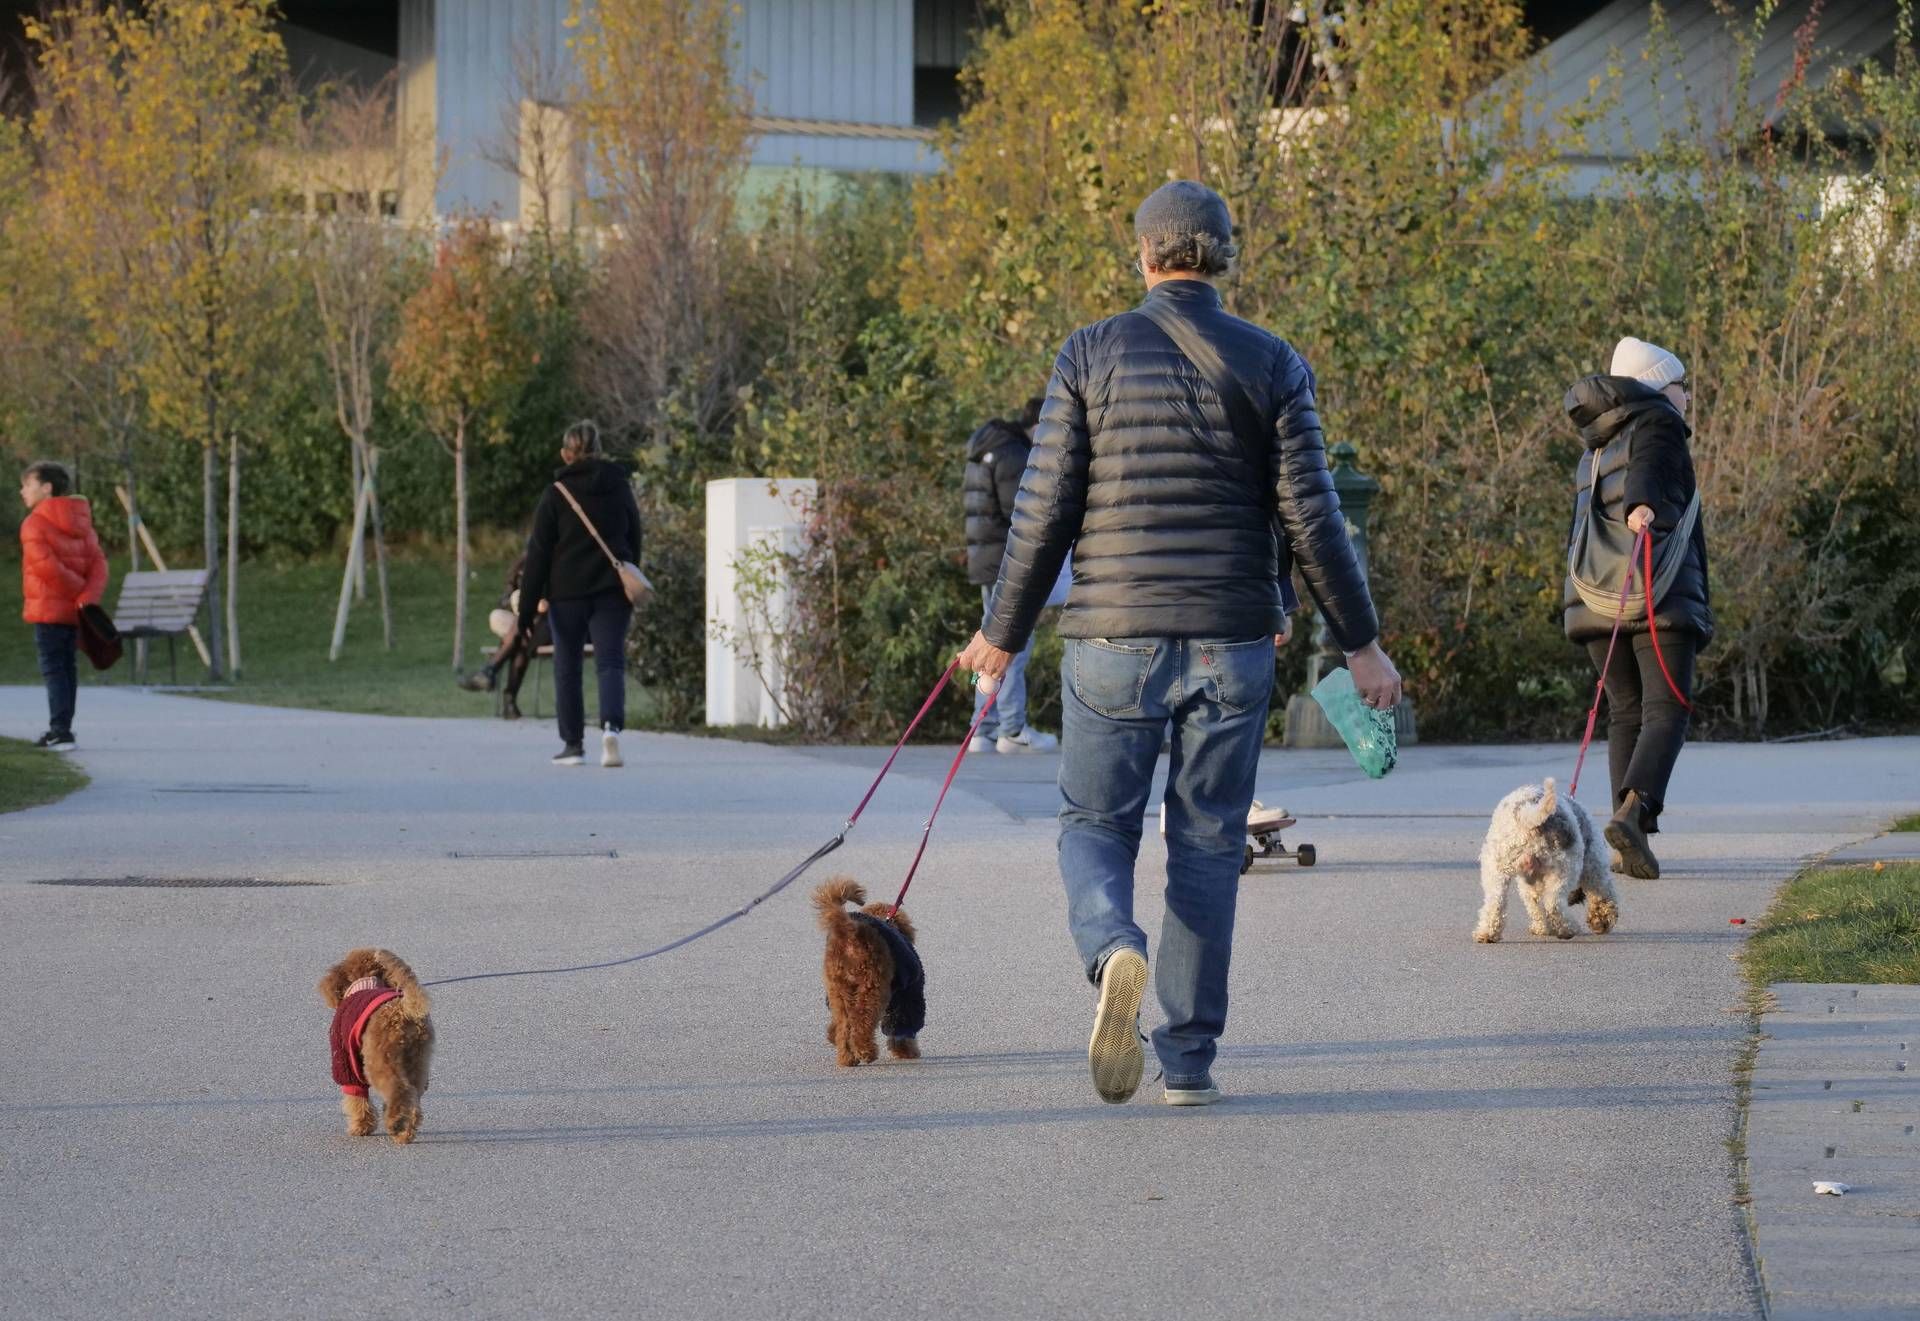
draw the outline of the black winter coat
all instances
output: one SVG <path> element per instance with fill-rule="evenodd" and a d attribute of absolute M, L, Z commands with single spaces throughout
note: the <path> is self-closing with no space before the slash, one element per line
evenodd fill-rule
<path fill-rule="evenodd" d="M 1296 564 L 1339 646 L 1351 653 L 1376 639 L 1379 625 L 1329 475 L 1310 369 L 1285 341 L 1224 311 L 1217 291 L 1200 280 L 1169 280 L 1149 291 L 1148 299 L 1168 302 L 1216 347 L 1270 430 L 1264 467 L 1252 466 L 1214 389 L 1152 319 L 1132 311 L 1083 328 L 1070 335 L 1057 359 L 1015 506 L 1008 546 L 983 633 L 993 645 L 1016 652 L 1024 646 L 1071 547 L 1074 581 L 1059 627 L 1063 637 L 1251 637 L 1278 632 L 1284 623 L 1283 582 Z M 1276 500 L 1284 544 L 1276 544 L 1271 515 Z"/>
<path fill-rule="evenodd" d="M 536 508 L 522 575 L 519 617 L 523 627 L 531 626 L 540 598 L 551 601 L 577 599 L 623 589 L 611 564 L 566 499 L 549 485 Z M 615 555 L 638 564 L 642 538 L 640 516 L 630 480 L 622 467 L 608 460 L 588 458 L 555 472 L 556 480 L 564 482 Z"/>
<path fill-rule="evenodd" d="M 1577 527 L 1598 464 L 1597 514 L 1619 522 L 1641 504 L 1653 508 L 1656 558 L 1665 536 L 1674 530 L 1697 487 L 1687 440 L 1691 432 L 1681 415 L 1663 393 L 1631 378 L 1596 375 L 1577 381 L 1566 394 L 1565 405 L 1587 449 L 1576 469 L 1573 529 Z M 1696 525 L 1675 579 L 1655 609 L 1660 631 L 1690 634 L 1702 648 L 1714 635 L 1703 512 Z M 1587 607 L 1568 577 L 1563 586 L 1563 623 L 1569 640 L 1581 644 L 1610 637 L 1614 622 Z M 1622 635 L 1637 635 L 1648 631 L 1643 613 L 1621 621 Z"/>
<path fill-rule="evenodd" d="M 1006 544 L 1015 502 L 1032 443 L 1024 430 L 1014 423 L 993 419 L 980 427 L 969 440 L 963 487 L 968 580 L 973 585 L 990 586 L 995 583 Z"/>

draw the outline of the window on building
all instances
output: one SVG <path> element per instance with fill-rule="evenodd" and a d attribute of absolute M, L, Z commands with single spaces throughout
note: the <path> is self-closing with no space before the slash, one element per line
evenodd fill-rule
<path fill-rule="evenodd" d="M 972 48 L 974 32 L 979 28 L 982 18 L 978 0 L 914 0 L 914 123 L 927 128 L 958 117 L 962 108 L 959 75 Z"/>

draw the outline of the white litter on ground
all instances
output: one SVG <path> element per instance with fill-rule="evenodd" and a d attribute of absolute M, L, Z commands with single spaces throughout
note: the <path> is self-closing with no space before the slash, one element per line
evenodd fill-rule
<path fill-rule="evenodd" d="M 1850 1185 L 1836 1181 L 1816 1181 L 1813 1186 L 1814 1194 L 1819 1195 L 1826 1195 L 1841 1196 L 1850 1191 Z"/>

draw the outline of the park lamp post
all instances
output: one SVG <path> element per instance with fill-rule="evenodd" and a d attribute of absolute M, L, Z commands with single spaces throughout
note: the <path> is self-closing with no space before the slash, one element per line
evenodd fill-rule
<path fill-rule="evenodd" d="M 1290 747 L 1326 748 L 1343 746 L 1343 742 L 1309 694 L 1329 671 L 1345 666 L 1345 657 L 1333 639 L 1323 612 L 1317 612 L 1312 638 L 1313 648 L 1304 690 L 1290 697 L 1287 709 L 1285 744 Z M 1329 451 L 1334 464 L 1331 475 L 1347 531 L 1363 580 L 1370 582 L 1368 527 L 1371 504 L 1380 490 L 1380 482 L 1356 468 L 1357 449 L 1343 440 Z M 1397 738 L 1403 746 L 1416 741 L 1416 729 L 1411 703 L 1404 699 L 1395 710 Z"/>

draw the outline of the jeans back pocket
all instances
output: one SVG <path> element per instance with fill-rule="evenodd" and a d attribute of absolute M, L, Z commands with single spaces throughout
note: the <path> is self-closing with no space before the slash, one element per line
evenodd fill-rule
<path fill-rule="evenodd" d="M 1150 641 L 1133 643 L 1108 639 L 1075 639 L 1072 643 L 1072 681 L 1074 693 L 1080 702 L 1099 714 L 1115 717 L 1134 715 L 1142 709 L 1144 692 L 1157 652 L 1157 645 Z"/>
<path fill-rule="evenodd" d="M 1200 674 L 1211 682 L 1215 701 L 1226 710 L 1236 713 L 1244 712 L 1270 700 L 1275 676 L 1275 655 L 1271 636 L 1263 636 L 1248 641 L 1206 641 L 1197 643 Z"/>

